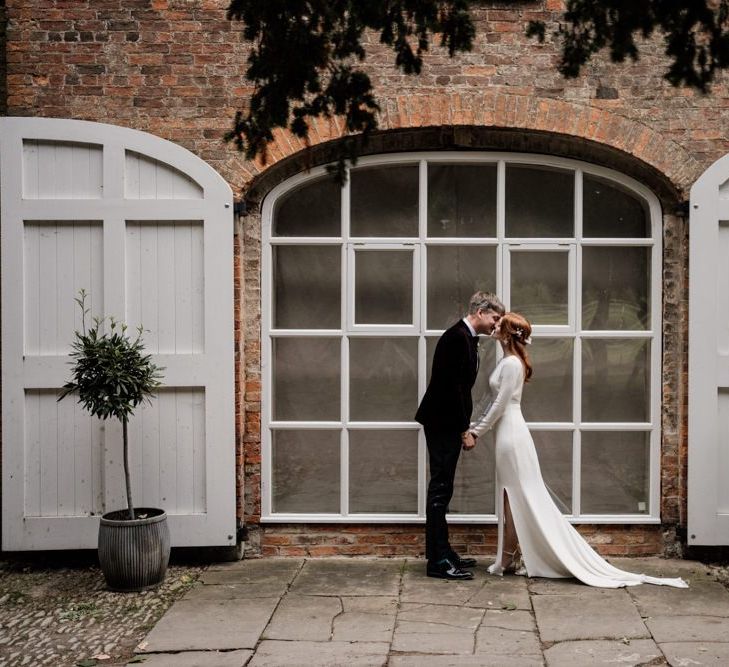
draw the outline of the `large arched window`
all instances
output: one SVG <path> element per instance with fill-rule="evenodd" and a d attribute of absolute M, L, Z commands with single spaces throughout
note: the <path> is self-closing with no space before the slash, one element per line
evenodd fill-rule
<path fill-rule="evenodd" d="M 578 522 L 655 522 L 659 519 L 660 356 L 660 205 L 647 188 L 615 172 L 570 160 L 522 154 L 434 153 L 362 158 L 342 190 L 320 169 L 294 178 L 272 191 L 264 203 L 262 294 L 262 382 L 263 519 L 271 521 L 423 521 L 427 473 L 424 437 L 413 416 L 427 384 L 432 355 L 439 335 L 463 314 L 470 295 L 478 289 L 495 290 L 509 308 L 523 313 L 534 323 L 534 378 L 524 391 L 523 408 L 536 442 L 544 477 L 561 509 Z M 492 521 L 495 504 L 493 444 L 486 436 L 474 451 L 462 454 L 451 511 L 453 521 Z M 480 342 L 481 370 L 474 392 L 476 413 L 488 404 L 487 379 L 497 357 L 496 345 L 486 337 Z"/>

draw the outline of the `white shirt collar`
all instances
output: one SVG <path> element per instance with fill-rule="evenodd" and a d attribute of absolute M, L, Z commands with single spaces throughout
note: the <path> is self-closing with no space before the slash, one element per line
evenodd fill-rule
<path fill-rule="evenodd" d="M 473 327 L 467 317 L 464 317 L 462 321 L 465 323 L 468 328 L 470 332 L 472 337 L 477 337 L 477 334 L 478 335 Z"/>

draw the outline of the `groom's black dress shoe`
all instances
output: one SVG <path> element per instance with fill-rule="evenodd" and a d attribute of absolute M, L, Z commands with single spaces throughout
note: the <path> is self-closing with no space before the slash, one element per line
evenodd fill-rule
<path fill-rule="evenodd" d="M 477 567 L 477 563 L 476 559 L 470 558 L 463 558 L 457 555 L 453 555 L 448 558 L 457 568 L 462 569 Z"/>
<path fill-rule="evenodd" d="M 448 556 L 448 560 L 453 564 L 460 569 L 465 569 L 472 568 L 477 566 L 477 561 L 472 558 L 463 558 L 454 551 L 451 551 Z"/>
<path fill-rule="evenodd" d="M 429 561 L 427 567 L 427 576 L 431 577 L 454 580 L 468 580 L 473 579 L 473 573 L 469 571 L 463 570 L 456 566 L 449 559 L 445 559 L 436 563 Z"/>

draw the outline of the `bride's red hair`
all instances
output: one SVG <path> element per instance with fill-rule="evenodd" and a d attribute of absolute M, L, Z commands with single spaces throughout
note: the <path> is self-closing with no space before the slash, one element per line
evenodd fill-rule
<path fill-rule="evenodd" d="M 527 319 L 518 313 L 512 312 L 507 312 L 499 319 L 499 329 L 498 333 L 495 337 L 499 340 L 505 343 L 508 353 L 513 354 L 519 357 L 524 367 L 525 375 L 525 382 L 528 382 L 532 376 L 533 370 L 526 348 L 527 340 L 530 340 L 532 329 L 531 325 Z"/>

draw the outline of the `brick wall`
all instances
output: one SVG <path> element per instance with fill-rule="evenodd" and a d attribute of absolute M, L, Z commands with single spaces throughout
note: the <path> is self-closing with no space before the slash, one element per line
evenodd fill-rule
<path fill-rule="evenodd" d="M 320 556 L 343 555 L 360 556 L 373 555 L 386 557 L 393 556 L 423 557 L 424 551 L 424 532 L 422 526 L 398 525 L 355 525 L 311 524 L 307 525 L 268 526 L 252 532 L 254 543 L 250 545 L 250 551 L 265 556 Z M 606 556 L 634 556 L 659 554 L 664 551 L 665 536 L 660 526 L 610 526 L 585 524 L 576 526 L 578 530 L 597 551 Z M 450 526 L 449 532 L 451 545 L 459 554 L 477 557 L 490 556 L 496 553 L 497 538 L 496 525 L 478 526 L 456 524 Z"/>
<path fill-rule="evenodd" d="M 6 0 L 8 19 L 8 112 L 12 115 L 36 115 L 102 120 L 148 131 L 181 144 L 211 163 L 240 191 L 268 166 L 303 147 L 300 142 L 279 132 L 267 165 L 245 163 L 232 147 L 221 142 L 236 109 L 243 108 L 252 86 L 244 79 L 248 49 L 241 37 L 240 25 L 225 20 L 226 0 Z M 382 128 L 439 125 L 446 118 L 456 125 L 478 124 L 499 127 L 537 126 L 590 137 L 629 152 L 642 152 L 642 159 L 659 162 L 683 190 L 700 171 L 729 150 L 729 88 L 726 74 L 721 75 L 710 96 L 672 87 L 661 78 L 666 65 L 660 42 L 645 42 L 640 62 L 617 66 L 598 56 L 579 79 L 566 81 L 556 72 L 557 47 L 548 40 L 541 46 L 523 35 L 527 21 L 538 18 L 553 26 L 559 19 L 558 0 L 526 0 L 513 3 L 481 2 L 473 9 L 477 33 L 473 52 L 451 59 L 438 46 L 426 57 L 421 77 L 408 77 L 396 71 L 391 54 L 372 37 L 367 45 L 368 67 L 383 105 Z M 311 138 L 315 144 L 342 132 L 338 124 L 317 123 Z"/>
<path fill-rule="evenodd" d="M 437 46 L 427 55 L 421 77 L 405 77 L 394 68 L 392 55 L 372 38 L 368 44 L 368 68 L 380 95 L 382 133 L 372 140 L 371 152 L 441 148 L 523 150 L 584 159 L 628 173 L 654 189 L 664 205 L 664 237 L 662 509 L 664 527 L 581 527 L 605 554 L 615 548 L 630 553 L 658 552 L 675 546 L 675 526 L 686 525 L 687 223 L 674 212 L 698 174 L 729 150 L 729 78 L 722 74 L 709 97 L 668 85 L 660 76 L 667 66 L 660 42 L 644 42 L 640 62 L 615 65 L 602 55 L 589 65 L 580 79 L 564 81 L 556 71 L 557 47 L 548 40 L 542 46 L 524 37 L 524 28 L 531 19 L 560 20 L 560 0 L 527 0 L 515 3 L 479 2 L 474 11 L 477 35 L 473 52 L 451 59 Z M 249 163 L 222 139 L 236 110 L 244 107 L 251 88 L 244 76 L 248 51 L 239 26 L 224 19 L 228 0 L 6 0 L 7 26 L 7 114 L 76 118 L 114 123 L 146 131 L 181 144 L 212 164 L 254 208 L 237 225 L 235 253 L 236 449 L 239 513 L 252 528 L 252 545 L 265 553 L 282 553 L 281 549 L 335 549 L 342 554 L 366 546 L 410 553 L 422 552 L 421 527 L 278 526 L 256 531 L 260 513 L 260 217 L 255 205 L 273 184 L 309 165 L 331 160 L 331 144 L 343 131 L 337 121 L 315 123 L 310 150 L 284 132 L 278 132 L 267 163 Z M 468 552 L 493 548 L 492 528 L 457 527 Z M 0 59 L 0 101 L 3 68 Z"/>
<path fill-rule="evenodd" d="M 4 2 L 0 2 L 0 116 L 6 115 L 7 105 L 7 57 L 6 42 L 7 14 Z"/>

